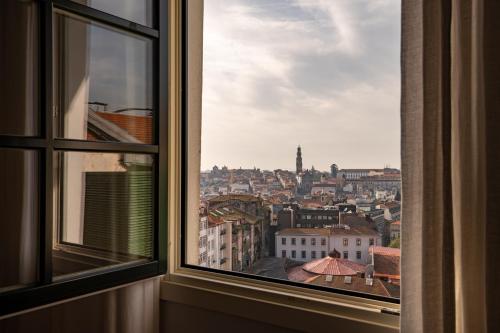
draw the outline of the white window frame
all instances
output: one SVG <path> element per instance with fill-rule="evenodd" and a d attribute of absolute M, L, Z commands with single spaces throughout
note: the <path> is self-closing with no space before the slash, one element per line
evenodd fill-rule
<path fill-rule="evenodd" d="M 266 281 L 222 273 L 184 267 L 181 264 L 182 249 L 179 235 L 181 231 L 183 197 L 189 198 L 186 206 L 190 206 L 189 197 L 199 198 L 197 189 L 188 188 L 186 193 L 182 194 L 181 180 L 183 175 L 182 154 L 182 70 L 182 32 L 183 26 L 182 3 L 189 3 L 188 9 L 190 37 L 187 47 L 190 53 L 188 79 L 190 83 L 189 91 L 201 90 L 201 53 L 198 47 L 192 45 L 201 45 L 202 15 L 202 0 L 170 0 L 169 7 L 170 22 L 164 23 L 169 25 L 169 74 L 168 81 L 169 111 L 168 194 L 168 270 L 161 283 L 160 293 L 162 301 L 171 302 L 194 306 L 293 329 L 306 331 L 310 329 L 310 321 L 302 319 L 304 315 L 315 317 L 326 330 L 332 327 L 341 327 L 346 331 L 399 332 L 399 304 L 368 298 L 364 298 L 292 285 Z M 199 144 L 201 129 L 200 114 L 194 110 L 200 109 L 200 102 L 187 97 L 187 107 L 190 121 L 187 125 L 187 133 L 189 144 L 187 159 L 191 164 L 185 167 L 187 174 L 196 177 L 199 172 Z M 188 244 L 197 244 L 198 237 L 196 228 L 191 228 L 196 232 L 190 232 L 189 227 L 185 237 Z M 187 217 L 198 215 L 198 211 L 186 209 Z M 252 304 L 257 311 L 246 311 Z M 198 254 L 193 251 L 193 255 L 196 261 Z"/>

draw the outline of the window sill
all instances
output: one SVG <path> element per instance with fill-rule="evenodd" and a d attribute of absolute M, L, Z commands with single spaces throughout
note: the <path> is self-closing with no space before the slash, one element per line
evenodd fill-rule
<path fill-rule="evenodd" d="M 208 310 L 220 312 L 293 329 L 309 331 L 312 327 L 321 328 L 341 327 L 358 331 L 383 332 L 399 332 L 399 305 L 395 304 L 357 297 L 331 293 L 263 281 L 254 281 L 246 278 L 229 276 L 217 273 L 200 271 L 188 268 L 178 268 L 175 273 L 166 275 L 161 283 L 161 300 L 204 308 Z"/>

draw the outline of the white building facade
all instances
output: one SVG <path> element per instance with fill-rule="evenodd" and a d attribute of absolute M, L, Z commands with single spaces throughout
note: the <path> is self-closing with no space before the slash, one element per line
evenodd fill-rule
<path fill-rule="evenodd" d="M 369 246 L 381 244 L 381 239 L 375 230 L 367 227 L 351 227 L 344 225 L 339 225 L 333 228 L 292 228 L 286 229 L 276 232 L 276 257 L 288 258 L 292 260 L 305 262 L 310 261 L 328 256 L 330 252 L 335 250 L 340 253 L 341 258 L 362 264 L 368 264 L 371 260 L 369 254 Z"/>

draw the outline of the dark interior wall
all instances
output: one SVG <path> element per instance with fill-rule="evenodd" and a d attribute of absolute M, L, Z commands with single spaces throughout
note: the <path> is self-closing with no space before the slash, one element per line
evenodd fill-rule
<path fill-rule="evenodd" d="M 51 306 L 23 314 L 0 320 L 0 333 L 84 333 L 159 333 L 159 278 L 155 278 L 138 282 L 132 285 L 106 292 Z"/>
<path fill-rule="evenodd" d="M 276 333 L 295 333 L 301 331 L 292 330 L 240 317 L 196 307 L 170 302 L 162 302 L 160 308 L 160 331 L 163 333 L 171 332 L 202 333 L 210 333 L 214 332 L 221 333 L 265 333 L 269 332 Z"/>

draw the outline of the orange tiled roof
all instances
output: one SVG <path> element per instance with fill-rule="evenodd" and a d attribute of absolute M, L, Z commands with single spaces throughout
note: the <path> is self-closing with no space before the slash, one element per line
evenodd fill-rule
<path fill-rule="evenodd" d="M 347 259 L 335 258 L 328 256 L 327 257 L 320 259 L 315 260 L 305 264 L 302 267 L 304 270 L 310 273 L 324 275 L 340 275 L 344 276 L 347 275 L 351 276 L 355 275 L 359 272 L 361 273 L 365 271 L 365 266 L 348 260 Z"/>
<path fill-rule="evenodd" d="M 326 275 L 318 275 L 316 276 L 304 281 L 306 283 L 339 289 L 355 291 L 370 294 L 374 294 L 387 297 L 399 297 L 399 289 L 396 293 L 396 295 L 391 294 L 384 282 L 378 279 L 373 279 L 372 284 L 367 286 L 366 279 L 360 277 L 352 276 L 349 283 L 345 283 L 345 278 L 341 276 L 333 276 L 330 282 L 326 280 Z M 393 286 L 391 289 L 398 288 Z"/>
<path fill-rule="evenodd" d="M 369 250 L 371 254 L 372 250 L 374 254 L 379 254 L 389 256 L 395 256 L 400 257 L 401 255 L 401 251 L 399 248 L 395 248 L 378 246 L 370 246 Z"/>
<path fill-rule="evenodd" d="M 147 144 L 152 144 L 152 129 L 153 129 L 151 116 L 140 116 L 136 115 L 120 114 L 108 112 L 95 112 L 98 116 L 116 125 L 130 134 L 136 138 L 141 142 Z M 88 132 L 89 139 L 92 139 L 93 135 Z"/>
<path fill-rule="evenodd" d="M 370 253 L 374 252 L 374 268 L 376 277 L 383 277 L 388 278 L 394 280 L 400 280 L 400 249 L 394 248 L 375 246 L 370 246 Z"/>
<path fill-rule="evenodd" d="M 277 232 L 277 235 L 282 236 L 292 236 L 296 235 L 298 236 L 303 235 L 307 236 L 308 235 L 312 236 L 315 235 L 329 236 L 331 232 L 330 233 L 330 229 L 322 228 L 286 228 Z"/>

